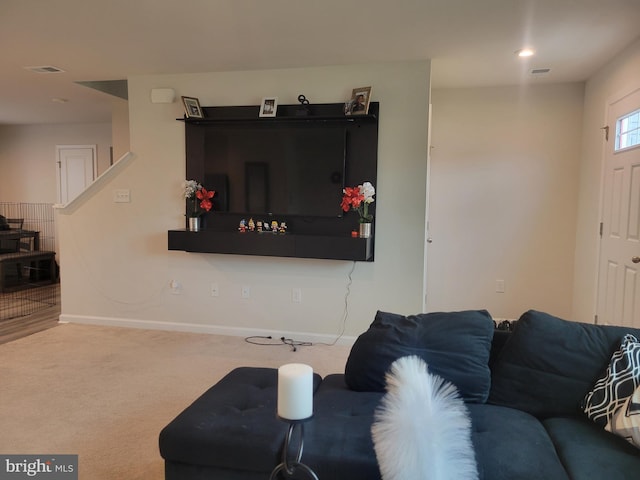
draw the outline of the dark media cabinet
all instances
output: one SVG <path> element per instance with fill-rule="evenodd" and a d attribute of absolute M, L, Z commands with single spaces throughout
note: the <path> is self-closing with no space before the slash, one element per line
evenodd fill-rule
<path fill-rule="evenodd" d="M 233 254 L 290 257 L 361 261 L 373 261 L 373 237 L 367 238 L 352 238 L 348 236 L 327 235 L 297 234 L 288 233 L 282 234 L 248 232 L 244 233 L 220 231 L 207 229 L 197 232 L 192 232 L 184 230 L 173 230 L 168 232 L 168 238 L 169 250 L 178 250 L 190 252 Z"/>
<path fill-rule="evenodd" d="M 214 196 L 214 209 L 203 216 L 201 231 L 173 230 L 168 231 L 168 249 L 195 252 L 364 261 L 374 261 L 374 238 L 354 238 L 351 233 L 358 230 L 358 215 L 351 211 L 339 216 L 316 216 L 312 215 L 253 213 L 232 213 L 223 205 L 215 202 L 224 202 L 228 192 L 221 192 L 220 198 Z M 321 141 L 324 130 L 328 135 L 338 127 L 345 130 L 344 186 L 355 186 L 369 180 L 377 188 L 377 154 L 379 103 L 372 101 L 367 115 L 344 116 L 342 103 L 309 105 L 278 105 L 276 117 L 259 118 L 259 106 L 203 107 L 204 119 L 191 118 L 179 119 L 185 123 L 186 179 L 196 179 L 209 189 L 220 188 L 205 183 L 215 152 L 210 139 L 222 128 L 255 130 L 262 128 L 285 130 L 293 125 L 312 129 Z M 287 233 L 257 232 L 238 232 L 240 220 L 253 220 L 287 222 Z M 339 208 L 339 199 L 330 198 L 327 203 Z M 375 214 L 375 201 L 370 210 Z"/>

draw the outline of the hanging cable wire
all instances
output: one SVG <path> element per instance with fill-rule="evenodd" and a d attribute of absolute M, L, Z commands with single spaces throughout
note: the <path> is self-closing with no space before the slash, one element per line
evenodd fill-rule
<path fill-rule="evenodd" d="M 265 346 L 281 346 L 286 345 L 290 347 L 293 352 L 297 351 L 297 347 L 319 345 L 334 346 L 344 334 L 349 312 L 349 298 L 351 290 L 350 289 L 353 281 L 352 276 L 355 269 L 356 263 L 354 260 L 351 268 L 347 275 L 347 283 L 345 289 L 343 315 L 340 330 L 336 338 L 331 343 L 321 342 L 308 342 L 295 340 L 290 338 L 280 337 L 279 339 L 275 339 L 271 336 L 249 336 L 244 339 L 246 342 L 254 345 Z"/>

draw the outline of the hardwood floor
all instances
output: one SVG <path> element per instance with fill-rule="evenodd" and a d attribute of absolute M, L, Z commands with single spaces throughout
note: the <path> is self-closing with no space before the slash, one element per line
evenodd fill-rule
<path fill-rule="evenodd" d="M 32 289 L 0 294 L 0 344 L 6 343 L 31 334 L 56 326 L 61 311 L 60 304 L 59 284 L 55 284 Z"/>

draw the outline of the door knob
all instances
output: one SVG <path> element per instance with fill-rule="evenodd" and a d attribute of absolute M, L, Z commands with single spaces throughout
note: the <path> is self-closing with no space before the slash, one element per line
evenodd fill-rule
<path fill-rule="evenodd" d="M 633 258 L 631 259 L 633 263 L 640 263 L 640 256 L 633 256 L 635 257 L 631 257 Z"/>

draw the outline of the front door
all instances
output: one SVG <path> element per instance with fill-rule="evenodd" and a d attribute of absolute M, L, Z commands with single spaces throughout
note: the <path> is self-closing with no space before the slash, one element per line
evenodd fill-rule
<path fill-rule="evenodd" d="M 58 203 L 65 205 L 70 202 L 81 193 L 94 181 L 96 173 L 96 145 L 58 145 L 56 148 L 56 158 L 58 173 Z"/>
<path fill-rule="evenodd" d="M 640 88 L 634 92 L 610 104 L 607 124 L 608 128 L 608 137 L 605 156 L 603 212 L 601 228 L 602 234 L 599 267 L 597 313 L 598 323 L 636 327 L 640 327 Z"/>

